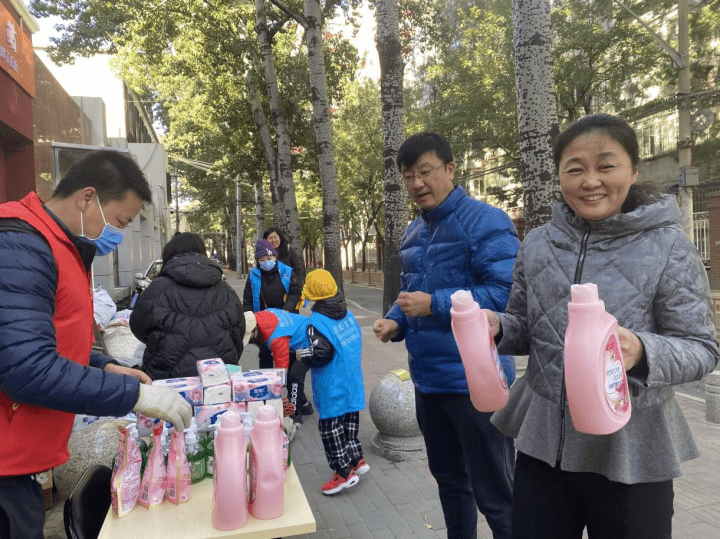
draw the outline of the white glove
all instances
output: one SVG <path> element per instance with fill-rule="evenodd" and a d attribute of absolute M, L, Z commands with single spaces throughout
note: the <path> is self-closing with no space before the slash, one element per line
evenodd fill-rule
<path fill-rule="evenodd" d="M 177 431 L 182 431 L 190 426 L 192 415 L 192 407 L 180 394 L 177 390 L 171 387 L 140 384 L 140 388 L 138 400 L 133 410 L 151 418 L 157 418 L 169 421 L 174 425 Z"/>

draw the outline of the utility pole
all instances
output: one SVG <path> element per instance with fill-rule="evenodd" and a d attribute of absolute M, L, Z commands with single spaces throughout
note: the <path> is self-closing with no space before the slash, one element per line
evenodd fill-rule
<path fill-rule="evenodd" d="M 243 265 L 242 260 L 244 257 L 244 253 L 241 253 L 242 232 L 242 220 L 240 178 L 238 174 L 235 181 L 236 205 L 236 273 L 240 276 L 243 272 Z"/>
<path fill-rule="evenodd" d="M 620 0 L 614 1 L 629 13 L 655 38 L 661 48 L 665 50 L 672 59 L 678 70 L 678 138 L 677 142 L 679 173 L 678 192 L 682 229 L 693 242 L 693 207 L 692 186 L 697 185 L 698 181 L 697 169 L 691 167 L 692 151 L 691 117 L 690 108 L 690 68 L 689 45 L 689 0 L 678 0 L 678 49 L 676 50 L 650 27 L 636 14 Z"/>
<path fill-rule="evenodd" d="M 697 176 L 691 168 L 692 149 L 691 118 L 689 97 L 687 97 L 690 92 L 689 30 L 689 0 L 678 0 L 678 45 L 680 58 L 683 62 L 678 69 L 678 96 L 681 100 L 678 109 L 678 142 L 680 177 L 679 182 L 679 193 L 682 224 L 682 228 L 693 241 L 693 206 L 692 185 L 697 184 Z"/>
<path fill-rule="evenodd" d="M 180 178 L 177 174 L 175 178 L 176 179 L 175 186 L 175 217 L 176 215 L 175 231 L 177 234 L 180 230 L 180 224 L 179 201 L 179 194 Z"/>

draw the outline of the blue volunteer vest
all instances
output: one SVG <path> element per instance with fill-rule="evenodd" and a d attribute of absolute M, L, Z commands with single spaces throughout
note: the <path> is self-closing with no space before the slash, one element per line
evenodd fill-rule
<path fill-rule="evenodd" d="M 309 317 L 303 315 L 291 313 L 281 309 L 271 308 L 265 310 L 274 314 L 278 320 L 278 324 L 266 343 L 269 348 L 274 339 L 289 336 L 289 348 L 292 353 L 301 348 L 306 348 L 309 344 L 307 338 L 307 328 L 309 321 Z"/>
<path fill-rule="evenodd" d="M 253 301 L 253 312 L 257 312 L 260 311 L 260 291 L 262 282 L 261 279 L 261 270 L 255 266 L 250 272 L 250 278 Z M 292 267 L 286 265 L 279 261 L 277 261 L 278 270 L 280 274 L 281 280 L 287 294 L 289 290 L 292 272 L 293 271 Z"/>
<path fill-rule="evenodd" d="M 321 419 L 325 419 L 341 416 L 347 413 L 359 411 L 365 408 L 365 395 L 361 362 L 362 340 L 360 327 L 350 311 L 342 320 L 335 320 L 314 311 L 309 318 L 309 324 L 315 327 L 333 346 L 335 350 L 333 360 L 325 366 L 312 368 L 312 380 L 314 404 Z"/>

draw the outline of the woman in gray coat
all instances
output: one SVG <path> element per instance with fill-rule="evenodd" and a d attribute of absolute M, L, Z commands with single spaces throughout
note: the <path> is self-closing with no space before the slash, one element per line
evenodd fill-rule
<path fill-rule="evenodd" d="M 515 472 L 513 538 L 581 538 L 586 526 L 590 538 L 670 538 L 673 509 L 673 479 L 682 474 L 680 463 L 699 456 L 686 421 L 674 397 L 673 385 L 699 380 L 717 366 L 719 353 L 706 272 L 692 243 L 680 228 L 678 205 L 673 197 L 634 185 L 638 176 L 639 152 L 635 133 L 623 119 L 601 113 L 581 118 L 563 131 L 555 140 L 554 157 L 563 199 L 554 208 L 552 221 L 531 231 L 523 242 L 515 264 L 513 286 L 505 314 L 487 313 L 494 328 L 500 354 L 529 355 L 527 373 L 513 385 L 508 405 L 492 417 L 497 429 L 514 438 L 518 455 Z M 618 319 L 620 343 L 631 391 L 632 415 L 626 426 L 611 435 L 586 435 L 575 430 L 569 414 L 564 375 L 564 337 L 567 326 L 571 284 L 595 282 L 607 311 Z"/>

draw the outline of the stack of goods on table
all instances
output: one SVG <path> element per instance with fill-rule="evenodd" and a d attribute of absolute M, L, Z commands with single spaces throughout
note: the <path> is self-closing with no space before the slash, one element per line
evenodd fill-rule
<path fill-rule="evenodd" d="M 161 504 L 166 499 L 176 505 L 190 500 L 190 485 L 208 477 L 224 475 L 225 481 L 220 478 L 221 491 L 231 483 L 236 490 L 239 479 L 229 479 L 228 458 L 235 459 L 234 472 L 242 481 L 242 491 L 249 489 L 253 501 L 259 495 L 260 504 L 249 500 L 239 504 L 258 518 L 274 518 L 283 514 L 282 486 L 289 461 L 289 440 L 282 427 L 285 369 L 265 369 L 243 372 L 237 366 L 227 366 L 220 358 L 197 361 L 198 377 L 155 380 L 152 384 L 173 387 L 193 406 L 194 416 L 190 427 L 182 432 L 176 432 L 172 424 L 138 414 L 136 422 L 120 428 L 120 441 L 113 469 L 111 489 L 113 506 L 119 517 L 126 515 L 137 503 L 148 508 Z M 216 466 L 215 439 L 221 429 L 221 419 L 227 412 L 232 412 L 228 422 L 228 432 L 239 425 L 243 440 L 249 440 L 250 457 L 245 456 L 249 445 L 243 441 L 241 452 L 228 457 L 230 449 L 225 449 L 224 465 Z M 263 472 L 267 468 L 265 455 L 272 455 L 270 469 L 282 471 L 270 476 L 275 478 L 268 483 Z M 241 447 L 228 436 L 226 447 Z M 153 436 L 149 446 L 141 436 Z M 234 501 L 231 513 L 241 511 Z M 273 500 L 271 511 L 263 500 Z M 254 424 L 258 426 L 258 434 L 252 435 Z M 271 495 L 264 495 L 271 484 Z M 247 479 L 248 466 L 253 477 Z M 226 513 L 220 508 L 219 519 Z"/>

